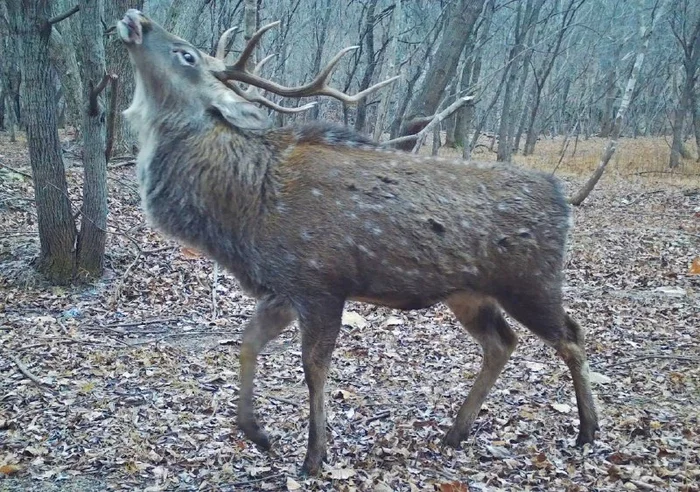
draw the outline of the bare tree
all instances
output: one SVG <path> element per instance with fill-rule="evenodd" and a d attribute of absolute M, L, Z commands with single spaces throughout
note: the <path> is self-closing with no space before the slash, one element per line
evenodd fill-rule
<path fill-rule="evenodd" d="M 103 0 L 80 0 L 81 56 L 82 63 L 81 70 L 84 83 L 82 132 L 83 136 L 83 156 L 84 172 L 83 199 L 81 213 L 81 224 L 76 246 L 78 274 L 79 278 L 94 278 L 102 275 L 103 269 L 106 235 L 107 211 L 107 175 L 105 149 L 106 144 L 104 104 L 100 102 L 100 94 L 112 78 L 106 72 L 105 53 L 103 39 L 102 26 L 97 20 L 103 18 Z"/>
<path fill-rule="evenodd" d="M 109 148 L 114 150 L 110 152 L 121 153 L 135 153 L 136 139 L 122 116 L 122 112 L 128 107 L 134 86 L 134 78 L 128 57 L 124 56 L 123 47 L 116 36 L 111 36 L 105 42 L 106 66 L 109 73 L 116 75 L 117 79 L 107 90 L 117 93 L 108 99 L 107 113 L 110 117 L 115 119 L 114 124 L 109 125 L 107 139 L 110 143 Z M 113 26 L 124 14 L 128 8 L 135 8 L 139 9 L 143 7 L 143 0 L 110 0 L 104 4 L 104 18 L 107 26 Z"/>
<path fill-rule="evenodd" d="M 533 70 L 534 79 L 533 96 L 528 118 L 526 142 L 523 154 L 530 155 L 534 152 L 537 136 L 535 123 L 541 102 L 544 86 L 551 72 L 560 50 L 565 34 L 572 24 L 575 17 L 576 13 L 586 0 L 569 0 L 566 7 L 561 14 L 561 18 L 554 44 L 548 46 L 541 65 Z"/>
<path fill-rule="evenodd" d="M 687 113 L 691 111 L 691 117 L 694 113 L 693 106 L 695 102 L 694 90 L 698 75 L 698 65 L 700 61 L 700 9 L 694 1 L 682 0 L 675 4 L 670 23 L 673 34 L 683 52 L 683 59 L 682 64 L 684 72 L 684 82 L 681 87 L 677 106 L 674 112 L 673 131 L 673 137 L 669 165 L 672 169 L 679 165 L 683 145 L 684 131 L 684 125 Z"/>
<path fill-rule="evenodd" d="M 401 135 L 415 134 L 428 124 L 443 98 L 443 93 L 455 74 L 459 60 L 473 27 L 482 11 L 485 0 L 460 0 L 450 4 L 445 13 L 446 21 L 442 36 L 420 89 L 412 101 L 402 126 Z M 409 142 L 401 148 L 412 148 L 412 144 Z"/>
<path fill-rule="evenodd" d="M 74 253 L 76 232 L 68 194 L 57 127 L 57 112 L 56 91 L 51 71 L 49 47 L 52 25 L 58 19 L 51 17 L 50 1 L 46 0 L 8 0 L 7 5 L 12 35 L 20 42 L 20 65 L 25 86 L 32 90 L 22 90 L 22 105 L 27 128 L 27 137 L 34 184 L 40 242 L 40 254 L 37 267 L 52 282 L 62 284 L 71 282 L 75 267 L 75 257 Z"/>
<path fill-rule="evenodd" d="M 386 58 L 379 79 L 384 80 L 395 73 L 398 60 L 398 38 L 402 20 L 402 0 L 395 0 L 389 31 L 387 35 L 389 39 L 389 45 Z M 384 129 L 384 125 L 386 120 L 392 95 L 394 92 L 394 83 L 383 91 L 380 97 L 380 101 L 374 128 L 373 135 L 374 140 L 378 141 Z"/>
<path fill-rule="evenodd" d="M 510 51 L 508 63 L 504 71 L 506 81 L 503 93 L 503 99 L 498 134 L 499 135 L 497 157 L 498 161 L 510 161 L 512 152 L 512 130 L 514 115 L 512 111 L 513 93 L 517 79 L 517 67 L 522 63 L 521 54 L 526 48 L 526 40 L 530 36 L 539 16 L 544 0 L 527 0 L 523 6 L 522 2 L 517 3 L 513 45 Z"/>
<path fill-rule="evenodd" d="M 573 205 L 578 206 L 587 198 L 603 174 L 616 149 L 623 121 L 627 110 L 630 104 L 635 85 L 643 64 L 654 25 L 657 3 L 652 11 L 649 27 L 641 26 L 641 45 L 636 55 L 634 64 L 628 80 L 626 88 L 612 128 L 610 139 L 602 155 L 599 163 L 595 171 L 584 185 L 569 201 Z"/>

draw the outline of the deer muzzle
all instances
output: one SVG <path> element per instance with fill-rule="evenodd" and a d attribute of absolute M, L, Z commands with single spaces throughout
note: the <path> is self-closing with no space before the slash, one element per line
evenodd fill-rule
<path fill-rule="evenodd" d="M 122 20 L 117 23 L 117 29 L 119 36 L 125 44 L 133 44 L 140 45 L 143 40 L 143 25 L 149 21 L 139 10 L 133 9 L 129 9 L 126 13 Z"/>

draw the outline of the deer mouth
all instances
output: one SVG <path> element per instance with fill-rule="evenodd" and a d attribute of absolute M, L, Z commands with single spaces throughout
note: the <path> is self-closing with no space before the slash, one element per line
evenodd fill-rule
<path fill-rule="evenodd" d="M 137 10 L 131 9 L 128 10 L 123 19 L 117 23 L 117 29 L 120 39 L 126 44 L 134 44 L 139 45 L 143 42 L 142 14 Z"/>

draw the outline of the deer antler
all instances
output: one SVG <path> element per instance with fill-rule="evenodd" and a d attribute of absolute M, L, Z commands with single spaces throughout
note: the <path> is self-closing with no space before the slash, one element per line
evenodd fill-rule
<path fill-rule="evenodd" d="M 317 104 L 314 102 L 293 108 L 284 107 L 266 98 L 259 92 L 257 87 L 251 84 L 244 90 L 233 81 L 223 80 L 226 85 L 238 95 L 251 102 L 257 102 L 273 110 L 284 113 L 296 113 L 306 111 Z M 240 64 L 244 67 L 251 55 L 256 44 L 264 32 L 278 24 L 278 22 L 267 25 L 254 34 L 236 63 L 236 65 Z M 217 44 L 216 57 L 223 61 L 226 55 L 226 46 L 231 36 L 236 34 L 238 27 L 234 27 L 225 31 L 220 38 Z M 267 56 L 257 64 L 252 73 L 254 76 L 258 76 L 262 67 L 266 63 L 276 55 L 272 54 Z"/>
<path fill-rule="evenodd" d="M 260 64 L 251 72 L 245 67 L 262 35 L 267 31 L 280 24 L 280 20 L 261 27 L 251 38 L 237 61 L 231 65 L 226 65 L 225 69 L 214 73 L 217 78 L 226 84 L 239 95 L 253 102 L 259 102 L 278 111 L 281 107 L 266 99 L 254 90 L 247 92 L 236 86 L 235 82 L 241 82 L 253 87 L 260 88 L 284 97 L 305 97 L 319 95 L 328 96 L 339 100 L 347 104 L 354 104 L 368 95 L 397 80 L 400 76 L 395 76 L 374 85 L 352 96 L 329 86 L 327 82 L 331 74 L 342 57 L 347 53 L 359 48 L 358 46 L 347 47 L 334 56 L 332 60 L 319 73 L 310 83 L 297 87 L 287 87 L 264 78 L 258 75 Z M 314 102 L 290 111 L 291 108 L 282 108 L 287 112 L 298 112 L 312 107 Z M 261 64 L 270 58 L 266 57 Z"/>

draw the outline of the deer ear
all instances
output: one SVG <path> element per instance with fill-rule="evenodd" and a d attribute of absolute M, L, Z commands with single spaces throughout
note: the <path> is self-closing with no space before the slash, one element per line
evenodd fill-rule
<path fill-rule="evenodd" d="M 237 100 L 232 97 L 223 97 L 212 102 L 213 107 L 228 123 L 237 128 L 248 130 L 260 130 L 270 128 L 272 121 L 265 112 L 251 103 Z"/>

